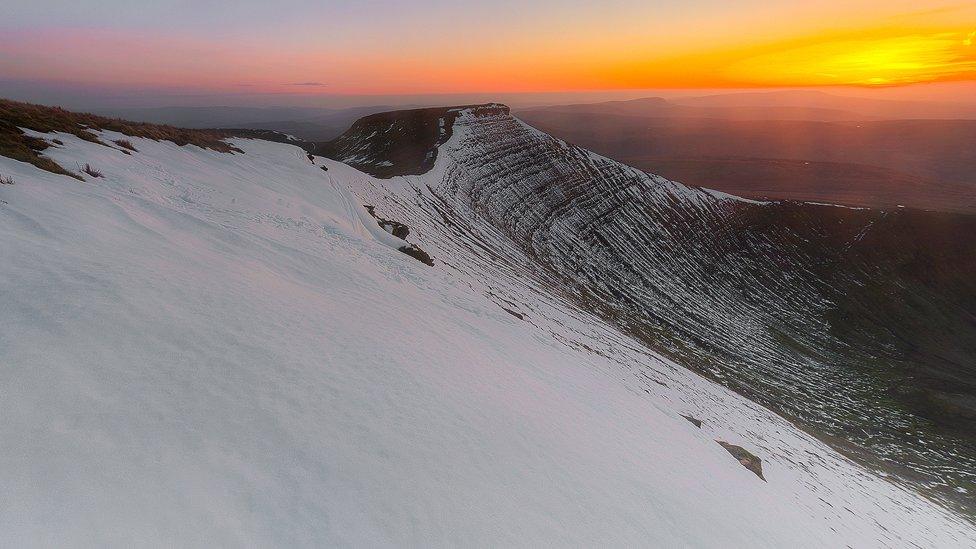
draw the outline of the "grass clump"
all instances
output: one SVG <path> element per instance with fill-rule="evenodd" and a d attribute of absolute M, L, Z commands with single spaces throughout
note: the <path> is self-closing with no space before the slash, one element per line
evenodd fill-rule
<path fill-rule="evenodd" d="M 13 180 L 10 176 L 0 176 L 0 185 L 11 185 L 15 182 Z"/>
<path fill-rule="evenodd" d="M 170 141 L 181 146 L 191 144 L 204 148 L 228 153 L 244 152 L 221 140 L 231 134 L 213 130 L 195 130 L 176 128 L 171 126 L 132 122 L 83 113 L 76 113 L 57 107 L 52 107 L 0 99 L 0 155 L 32 164 L 47 171 L 82 179 L 80 175 L 69 172 L 52 160 L 40 154 L 52 144 L 43 139 L 27 136 L 20 128 L 26 128 L 42 133 L 59 132 L 73 135 L 87 141 L 106 146 L 111 146 L 99 139 L 94 131 L 103 130 L 115 131 L 128 136 L 148 138 L 158 141 Z M 114 143 L 128 150 L 135 150 L 127 139 L 120 139 Z M 128 143 L 128 148 L 119 141 Z"/>
<path fill-rule="evenodd" d="M 86 163 L 83 168 L 82 166 L 81 171 L 95 178 L 101 178 L 105 175 L 100 171 L 93 168 L 90 164 Z"/>
<path fill-rule="evenodd" d="M 131 142 L 127 139 L 118 139 L 113 142 L 120 147 L 129 151 L 138 152 L 138 151 Z"/>
<path fill-rule="evenodd" d="M 40 152 L 51 146 L 47 141 L 25 135 L 16 125 L 12 124 L 5 118 L 0 118 L 0 155 L 31 164 L 50 172 L 82 179 L 79 175 L 67 171 L 51 159 L 41 155 Z"/>

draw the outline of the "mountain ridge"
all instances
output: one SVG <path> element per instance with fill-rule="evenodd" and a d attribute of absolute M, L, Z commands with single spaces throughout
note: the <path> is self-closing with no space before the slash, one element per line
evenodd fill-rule
<path fill-rule="evenodd" d="M 861 209 L 789 201 L 757 202 L 670 182 L 555 139 L 505 113 L 457 119 L 470 137 L 449 152 L 458 167 L 430 190 L 450 211 L 461 207 L 488 222 L 542 267 L 549 284 L 670 358 L 723 383 L 836 441 L 861 462 L 880 460 L 895 470 L 907 463 L 910 477 L 950 500 L 971 506 L 967 495 L 976 489 L 960 458 L 976 465 L 976 433 L 972 432 L 973 358 L 976 354 L 976 322 L 969 312 L 976 304 L 974 244 L 976 217 L 899 208 Z M 371 125 L 345 134 L 349 151 L 364 150 L 355 144 L 382 136 L 384 127 Z M 438 127 L 442 111 L 426 109 L 424 127 Z M 394 126 L 407 123 L 389 112 L 378 120 Z M 370 158 L 359 157 L 353 165 L 370 173 Z"/>
<path fill-rule="evenodd" d="M 43 152 L 60 165 L 90 164 L 103 174 L 80 182 L 1 156 L 0 170 L 15 182 L 0 189 L 0 254 L 17 260 L 0 263 L 0 281 L 14 288 L 0 308 L 0 354 L 12 379 L 4 407 L 3 481 L 20 505 L 0 514 L 0 538 L 43 539 L 56 546 L 82 532 L 94 546 L 149 539 L 168 544 L 327 545 L 353 541 L 371 544 L 566 543 L 744 545 L 965 545 L 972 540 L 973 525 L 880 473 L 860 467 L 766 408 L 694 373 L 632 335 L 643 310 L 624 310 L 607 275 L 618 244 L 639 252 L 650 235 L 674 252 L 710 249 L 694 224 L 769 206 L 668 181 L 546 136 L 505 113 L 454 112 L 450 137 L 441 142 L 440 124 L 420 121 L 438 150 L 427 172 L 379 178 L 287 143 L 225 137 L 242 155 L 132 136 L 130 154 L 71 134 L 25 130 L 27 136 L 53 144 Z M 428 267 L 400 253 L 398 233 L 437 259 Z M 676 311 L 693 300 L 658 278 Z M 109 130 L 92 130 L 103 144 L 127 137 Z M 736 237 L 731 225 L 721 235 L 732 255 Z M 655 217 L 634 217 L 637 205 L 657 208 Z M 659 263 L 680 266 L 687 262 L 675 254 Z M 853 210 L 821 207 L 839 217 Z M 771 225 L 759 216 L 745 227 Z"/>

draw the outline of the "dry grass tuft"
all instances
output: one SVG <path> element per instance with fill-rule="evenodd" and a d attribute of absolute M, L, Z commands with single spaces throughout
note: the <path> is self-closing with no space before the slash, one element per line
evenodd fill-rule
<path fill-rule="evenodd" d="M 95 178 L 100 178 L 105 176 L 102 172 L 95 169 L 90 164 L 86 163 L 84 167 L 80 167 L 81 171 Z"/>
<path fill-rule="evenodd" d="M 9 176 L 0 176 L 0 185 L 13 185 L 14 183 L 13 179 Z"/>
<path fill-rule="evenodd" d="M 120 147 L 129 151 L 138 152 L 138 151 L 130 141 L 126 139 L 118 139 L 113 142 Z"/>
<path fill-rule="evenodd" d="M 82 113 L 74 113 L 58 107 L 51 107 L 0 99 L 0 155 L 30 163 L 44 170 L 83 179 L 77 174 L 71 173 L 40 153 L 51 145 L 47 140 L 27 136 L 20 128 L 26 128 L 43 133 L 56 132 L 67 133 L 93 143 L 110 146 L 100 140 L 93 130 L 111 130 L 130 136 L 169 141 L 181 146 L 191 144 L 204 148 L 226 153 L 243 152 L 222 140 L 230 135 L 221 131 L 183 129 L 170 126 L 131 122 Z M 120 141 L 131 144 L 128 140 L 120 139 L 115 144 L 128 149 Z M 60 140 L 52 140 L 59 144 Z"/>

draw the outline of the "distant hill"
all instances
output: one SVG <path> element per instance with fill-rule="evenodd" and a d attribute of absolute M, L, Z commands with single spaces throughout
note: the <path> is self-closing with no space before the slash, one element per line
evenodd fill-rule
<path fill-rule="evenodd" d="M 273 130 L 298 137 L 308 141 L 328 141 L 338 136 L 354 122 L 363 116 L 392 109 L 387 104 L 343 109 L 303 107 L 171 107 L 94 109 L 95 114 L 158 124 L 165 124 L 189 128 L 235 128 Z"/>
<path fill-rule="evenodd" d="M 745 197 L 768 200 L 790 200 L 839 204 L 853 206 L 891 208 L 906 204 L 921 209 L 964 213 L 973 211 L 973 185 L 942 183 L 882 168 L 860 164 L 832 162 L 815 162 L 796 160 L 752 158 L 693 158 L 689 159 L 645 157 L 622 158 L 625 163 L 665 174 L 669 178 L 700 186 L 719 187 L 726 192 Z"/>
<path fill-rule="evenodd" d="M 899 119 L 976 119 L 976 104 L 955 103 L 932 101 L 915 101 L 865 98 L 838 95 L 812 90 L 789 90 L 785 91 L 729 93 L 674 99 L 675 104 L 697 107 L 726 108 L 744 108 L 749 107 L 767 109 L 798 108 L 836 110 L 841 110 L 856 113 L 861 119 L 874 118 Z"/>
<path fill-rule="evenodd" d="M 798 199 L 861 206 L 889 207 L 899 204 L 913 207 L 960 212 L 976 212 L 976 120 L 917 119 L 913 120 L 855 120 L 775 119 L 786 107 L 770 107 L 764 119 L 742 119 L 739 115 L 754 107 L 715 107 L 713 116 L 689 117 L 679 113 L 689 112 L 669 103 L 662 107 L 658 101 L 646 101 L 535 109 L 518 111 L 517 116 L 539 129 L 627 164 L 693 185 L 709 187 L 747 196 L 781 199 Z"/>
<path fill-rule="evenodd" d="M 651 118 L 692 118 L 742 120 L 812 120 L 821 121 L 856 120 L 866 118 L 863 114 L 853 111 L 836 108 L 818 107 L 795 105 L 772 106 L 768 105 L 709 105 L 682 104 L 680 100 L 668 100 L 658 97 L 587 104 L 538 107 L 524 110 L 519 112 L 545 113 L 612 114 Z"/>

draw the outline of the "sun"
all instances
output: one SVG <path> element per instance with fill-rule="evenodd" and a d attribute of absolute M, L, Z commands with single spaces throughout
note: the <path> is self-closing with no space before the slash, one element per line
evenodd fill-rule
<path fill-rule="evenodd" d="M 976 48 L 973 44 L 975 31 L 942 31 L 938 32 L 919 32 L 882 36 L 812 39 L 805 44 L 767 52 L 737 60 L 724 68 L 724 76 L 733 81 L 757 85 L 784 86 L 808 85 L 813 86 L 832 85 L 887 86 L 939 81 L 971 79 L 976 78 Z"/>

